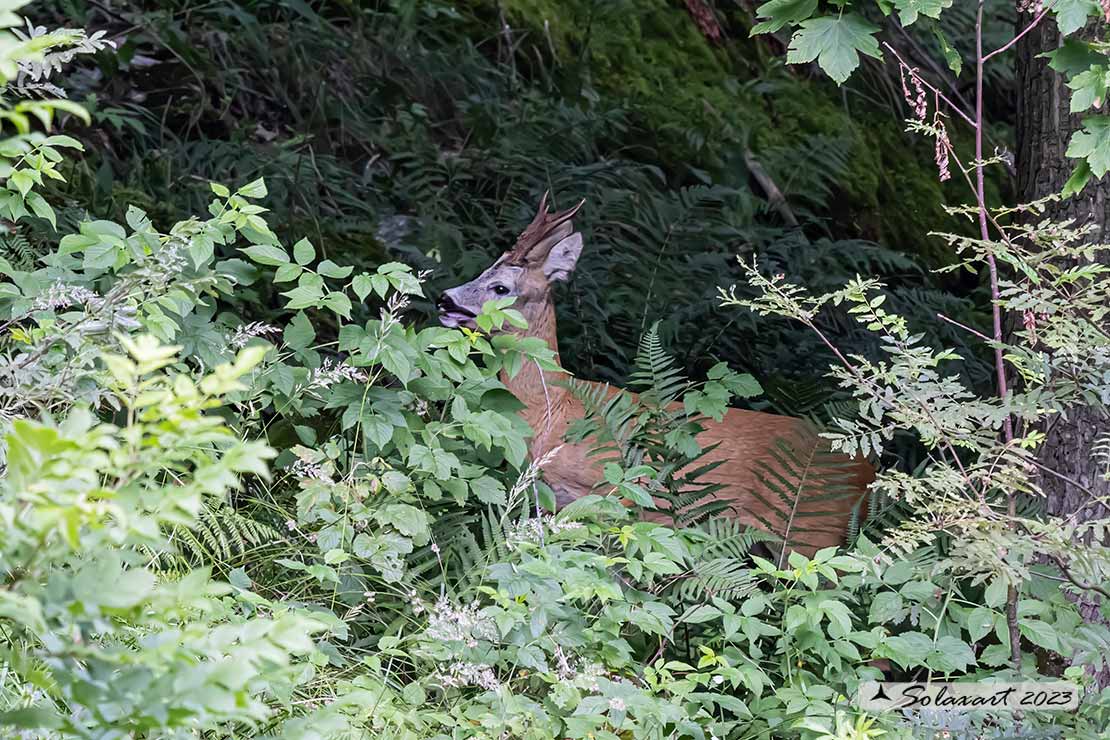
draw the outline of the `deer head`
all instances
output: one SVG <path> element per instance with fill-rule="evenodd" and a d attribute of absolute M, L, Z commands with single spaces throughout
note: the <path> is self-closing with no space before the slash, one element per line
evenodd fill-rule
<path fill-rule="evenodd" d="M 518 238 L 514 246 L 475 279 L 445 291 L 439 302 L 440 320 L 447 327 L 474 326 L 474 319 L 487 301 L 515 296 L 513 308 L 521 312 L 531 326 L 550 305 L 550 287 L 553 282 L 567 280 L 574 269 L 582 249 L 581 234 L 574 232 L 571 219 L 584 204 L 584 200 L 568 210 L 552 213 L 547 210 L 548 194 L 544 194 L 535 217 Z"/>

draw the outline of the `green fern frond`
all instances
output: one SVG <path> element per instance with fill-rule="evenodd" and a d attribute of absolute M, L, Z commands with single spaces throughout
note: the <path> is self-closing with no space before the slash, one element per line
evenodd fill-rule
<path fill-rule="evenodd" d="M 779 534 L 786 546 L 783 550 L 783 558 L 788 548 L 807 546 L 816 534 L 843 536 L 841 525 L 834 523 L 822 525 L 819 519 L 841 511 L 843 507 L 831 505 L 858 498 L 860 494 L 855 479 L 855 462 L 822 446 L 815 437 L 798 449 L 783 439 L 777 440 L 767 459 L 756 462 L 756 477 L 763 489 L 755 488 L 750 492 L 767 513 L 752 512 L 768 530 Z"/>
<path fill-rule="evenodd" d="M 683 600 L 692 602 L 705 601 L 717 597 L 732 601 L 745 598 L 758 590 L 758 582 L 752 570 L 743 563 L 731 557 L 723 557 L 696 562 L 677 584 L 674 595 Z"/>
<path fill-rule="evenodd" d="M 727 517 L 719 517 L 710 519 L 698 525 L 695 530 L 705 535 L 705 541 L 701 553 L 703 557 L 729 557 L 739 561 L 744 560 L 749 557 L 754 547 L 759 544 L 779 542 L 779 538 L 768 532 L 748 526 L 733 518 Z"/>
<path fill-rule="evenodd" d="M 585 412 L 583 418 L 572 423 L 567 435 L 568 442 L 580 442 L 592 436 L 594 443 L 589 452 L 591 456 L 599 457 L 603 460 L 618 459 L 627 466 L 637 464 L 643 454 L 633 443 L 640 426 L 639 409 L 635 401 L 629 394 L 605 385 L 593 385 L 572 379 L 568 385 L 571 392 L 583 405 Z"/>
<path fill-rule="evenodd" d="M 235 562 L 267 546 L 283 539 L 282 533 L 267 524 L 240 513 L 228 504 L 210 504 L 202 508 L 192 529 L 179 528 L 172 531 L 172 539 L 176 541 L 184 558 L 195 563 L 224 563 Z"/>
<path fill-rule="evenodd" d="M 690 386 L 681 370 L 677 368 L 673 359 L 664 349 L 658 331 L 659 323 L 657 320 L 641 338 L 634 362 L 635 369 L 630 378 L 629 383 L 632 388 L 639 390 L 641 401 L 650 406 L 661 408 L 672 403 Z"/>

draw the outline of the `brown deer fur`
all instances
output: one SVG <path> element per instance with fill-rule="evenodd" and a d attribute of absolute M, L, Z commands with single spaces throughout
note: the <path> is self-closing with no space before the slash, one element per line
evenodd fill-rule
<path fill-rule="evenodd" d="M 511 250 L 475 280 L 446 291 L 440 303 L 441 322 L 451 327 L 470 323 L 486 301 L 514 295 L 514 306 L 528 322 L 527 335 L 542 338 L 558 357 L 557 327 L 550 283 L 570 277 L 582 247 L 581 236 L 573 231 L 569 218 L 582 205 L 561 213 L 547 214 L 545 198 L 536 217 Z M 777 496 L 761 481 L 759 461 L 768 461 L 779 440 L 791 446 L 797 459 L 805 462 L 823 443 L 801 419 L 730 408 L 720 423 L 709 420 L 698 440 L 704 449 L 716 444 L 703 461 L 723 461 L 702 480 L 725 485 L 718 496 L 727 500 L 734 516 L 742 522 L 763 529 L 780 519 L 755 493 L 772 502 Z M 536 364 L 526 364 L 514 378 L 502 377 L 503 382 L 526 406 L 523 415 L 534 431 L 530 452 L 535 460 L 560 447 L 543 468 L 544 481 L 555 491 L 560 506 L 593 491 L 603 479 L 601 461 L 588 455 L 590 444 L 566 444 L 563 438 L 571 422 L 584 416 L 584 408 L 565 385 L 568 374 L 541 370 Z M 858 495 L 811 499 L 803 494 L 792 513 L 790 538 L 803 552 L 842 543 L 852 509 L 875 477 L 872 467 L 863 459 L 853 461 L 849 471 Z M 806 480 L 802 491 L 819 491 L 821 480 Z M 665 514 L 647 512 L 646 518 L 666 522 Z"/>

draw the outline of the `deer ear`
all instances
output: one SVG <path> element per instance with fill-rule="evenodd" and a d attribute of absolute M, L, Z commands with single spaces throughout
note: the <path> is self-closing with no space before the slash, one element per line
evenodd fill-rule
<path fill-rule="evenodd" d="M 548 281 L 566 281 L 575 268 L 583 247 L 582 237 L 580 233 L 574 233 L 557 243 L 550 251 L 543 265 L 543 272 Z"/>

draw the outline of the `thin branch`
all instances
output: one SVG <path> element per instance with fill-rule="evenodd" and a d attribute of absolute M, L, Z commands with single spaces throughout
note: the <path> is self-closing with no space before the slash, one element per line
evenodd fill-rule
<path fill-rule="evenodd" d="M 937 313 L 936 316 L 940 319 L 964 330 L 986 342 L 991 343 L 995 341 L 995 340 L 982 333 L 955 320 L 941 313 Z"/>
<path fill-rule="evenodd" d="M 1049 555 L 1049 557 L 1057 566 L 1066 580 L 1081 590 L 1094 592 L 1100 595 L 1104 598 L 1110 600 L 1110 591 L 1100 586 L 1093 584 L 1087 584 L 1080 581 L 1073 575 L 1062 559 L 1055 555 Z"/>
<path fill-rule="evenodd" d="M 982 49 L 984 0 L 979 0 L 977 9 L 975 31 L 976 56 L 975 99 L 975 153 L 976 193 L 981 237 L 984 243 L 991 241 L 988 223 L 989 213 L 985 198 L 985 182 L 983 152 L 984 117 L 983 110 L 984 57 Z M 999 398 L 1005 398 L 1008 392 L 1002 343 L 1003 339 L 997 264 L 993 253 L 988 252 L 987 257 L 991 294 L 993 334 L 995 342 L 995 365 Z M 1011 661 L 1015 669 L 1020 670 L 1021 662 L 1020 632 L 1018 622 L 1018 590 L 1011 584 L 1007 591 L 1006 619 L 1010 638 Z M 1012 416 L 1007 412 L 1003 426 L 1005 444 L 1010 445 L 1014 439 Z M 1016 516 L 1016 495 L 1012 490 L 1007 493 L 1007 512 L 1011 523 Z"/>
<path fill-rule="evenodd" d="M 1101 498 L 1089 488 L 1073 478 L 1042 464 L 1034 459 L 1030 459 L 1031 464 L 1040 470 L 1074 487 L 1098 503 Z"/>
<path fill-rule="evenodd" d="M 985 62 L 993 57 L 1006 51 L 1013 47 L 1019 40 L 1036 27 L 1039 23 L 1049 12 L 1053 8 L 1053 3 L 1046 3 L 1044 8 L 1033 21 L 1012 39 L 1001 47 L 983 57 L 981 62 Z"/>
<path fill-rule="evenodd" d="M 955 97 L 959 100 L 960 104 L 966 107 L 971 107 L 960 92 L 958 87 L 952 79 L 945 75 L 944 71 L 928 52 L 920 47 L 918 43 L 901 25 L 896 23 L 894 26 L 899 33 L 912 48 L 912 49 L 932 70 L 938 77 L 944 80 L 944 84 L 949 87 Z"/>
<path fill-rule="evenodd" d="M 893 55 L 905 70 L 922 84 L 933 92 L 939 99 L 943 101 L 967 123 L 973 127 L 977 126 L 976 121 L 959 106 L 951 100 L 935 86 L 922 77 L 920 73 L 913 67 L 907 63 L 889 43 L 883 41 L 883 44 Z"/>

